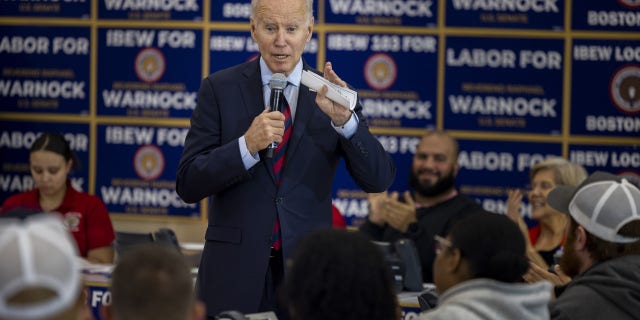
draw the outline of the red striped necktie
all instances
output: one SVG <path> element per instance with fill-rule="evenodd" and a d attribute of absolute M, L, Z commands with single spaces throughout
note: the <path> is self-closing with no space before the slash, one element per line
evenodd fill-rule
<path fill-rule="evenodd" d="M 285 128 L 282 141 L 279 143 L 274 151 L 273 158 L 273 169 L 277 188 L 279 187 L 281 180 L 281 174 L 285 164 L 287 147 L 292 130 L 292 126 L 291 111 L 288 103 L 285 98 L 283 113 L 285 117 Z M 275 250 L 280 250 L 282 242 L 279 217 L 277 213 L 274 225 L 274 240 L 272 245 Z"/>

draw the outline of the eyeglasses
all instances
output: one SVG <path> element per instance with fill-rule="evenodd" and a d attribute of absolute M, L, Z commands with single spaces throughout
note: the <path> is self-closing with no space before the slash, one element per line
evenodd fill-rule
<path fill-rule="evenodd" d="M 452 242 L 447 239 L 442 237 L 438 235 L 434 235 L 435 244 L 434 247 L 436 255 L 439 255 L 442 251 L 443 249 L 447 248 L 451 248 L 454 246 Z"/>

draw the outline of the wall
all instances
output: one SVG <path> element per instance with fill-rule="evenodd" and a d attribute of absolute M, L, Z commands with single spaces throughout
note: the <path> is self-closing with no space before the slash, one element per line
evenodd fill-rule
<path fill-rule="evenodd" d="M 372 130 L 397 162 L 398 174 L 392 190 L 404 191 L 412 155 L 423 128 L 447 129 L 461 141 L 459 188 L 478 199 L 489 210 L 504 211 L 506 189 L 525 186 L 530 165 L 550 155 L 560 155 L 586 166 L 589 171 L 598 169 L 640 175 L 640 6 L 633 0 L 602 1 L 523 0 L 519 1 L 441 0 L 322 0 L 314 2 L 315 33 L 303 56 L 311 65 L 320 66 L 330 59 L 338 74 L 356 88 Z M 249 0 L 206 0 L 138 1 L 122 0 L 90 1 L 25 1 L 0 1 L 0 202 L 9 195 L 32 187 L 28 166 L 28 147 L 40 131 L 64 131 L 84 165 L 71 177 L 77 188 L 101 196 L 107 205 L 117 230 L 152 230 L 161 226 L 174 227 L 181 241 L 201 241 L 206 222 L 206 203 L 187 205 L 174 194 L 175 173 L 200 81 L 207 74 L 257 57 L 257 47 L 248 34 Z M 334 199 L 350 225 L 357 226 L 367 214 L 365 196 L 341 165 L 336 177 Z"/>

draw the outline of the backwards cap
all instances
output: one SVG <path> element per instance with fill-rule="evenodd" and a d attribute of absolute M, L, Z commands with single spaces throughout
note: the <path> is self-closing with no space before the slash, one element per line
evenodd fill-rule
<path fill-rule="evenodd" d="M 553 189 L 547 197 L 547 201 L 551 207 L 561 212 L 569 214 L 572 218 L 590 233 L 603 240 L 615 243 L 630 243 L 640 240 L 640 238 L 623 236 L 618 233 L 623 226 L 630 222 L 640 220 L 640 190 L 626 179 L 606 172 L 598 171 L 592 174 L 577 187 L 567 186 L 559 186 Z"/>
<path fill-rule="evenodd" d="M 54 214 L 37 214 L 24 219 L 0 218 L 0 256 L 2 260 L 0 267 L 0 319 L 8 318 L 15 319 L 35 319 L 55 315 L 67 309 L 77 300 L 80 288 L 80 266 L 77 257 L 77 248 L 74 240 L 66 229 L 61 216 Z M 35 288 L 44 288 L 54 292 L 55 296 L 47 300 L 28 303 L 10 303 L 9 299 L 22 291 Z"/>

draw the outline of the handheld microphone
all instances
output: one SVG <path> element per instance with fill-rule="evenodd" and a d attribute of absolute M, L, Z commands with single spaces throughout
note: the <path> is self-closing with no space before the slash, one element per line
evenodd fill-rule
<path fill-rule="evenodd" d="M 270 90 L 271 88 L 270 103 L 270 111 L 282 111 L 282 106 L 285 100 L 284 97 L 284 89 L 287 84 L 287 80 L 285 76 L 281 73 L 274 73 L 269 82 Z M 268 158 L 272 158 L 274 152 L 277 147 L 277 142 L 272 142 L 267 148 L 265 155 Z"/>

